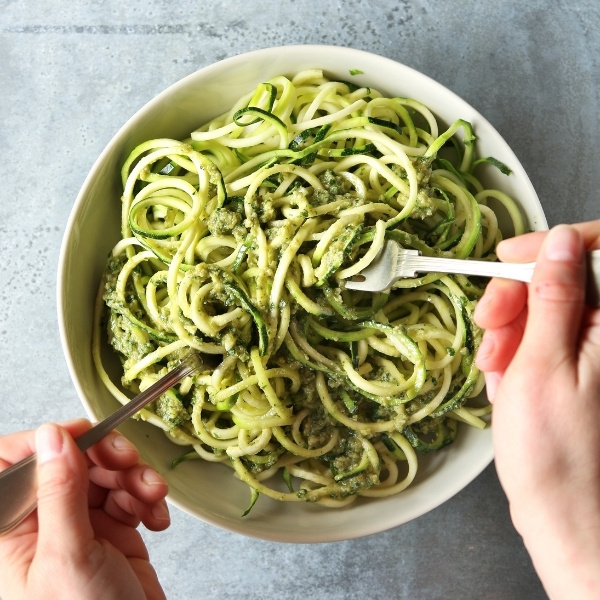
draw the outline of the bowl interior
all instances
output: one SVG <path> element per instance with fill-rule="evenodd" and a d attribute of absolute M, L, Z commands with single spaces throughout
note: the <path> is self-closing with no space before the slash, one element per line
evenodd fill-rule
<path fill-rule="evenodd" d="M 371 86 L 388 95 L 406 96 L 422 101 L 447 125 L 460 117 L 472 123 L 478 139 L 478 156 L 493 156 L 513 169 L 509 177 L 490 167 L 485 179 L 487 186 L 502 189 L 520 202 L 531 229 L 545 229 L 547 224 L 536 193 L 517 158 L 491 124 L 459 97 L 428 77 L 394 61 L 358 50 L 320 46 L 292 46 L 260 50 L 231 58 L 205 68 L 176 83 L 148 103 L 121 128 L 97 160 L 84 183 L 72 211 L 62 244 L 57 290 L 60 333 L 68 368 L 84 407 L 93 420 L 101 419 L 119 407 L 97 376 L 91 357 L 91 336 L 93 304 L 107 255 L 120 236 L 120 167 L 132 148 L 144 140 L 159 137 L 181 138 L 231 106 L 237 98 L 270 77 L 319 66 L 330 76 Z M 257 538 L 290 542 L 326 542 L 358 537 L 394 527 L 419 516 L 441 504 L 473 480 L 492 460 L 491 432 L 463 428 L 457 441 L 448 449 L 422 461 L 416 481 L 407 490 L 391 498 L 358 501 L 344 509 L 332 510 L 304 503 L 281 503 L 262 496 L 247 517 L 241 517 L 250 497 L 247 486 L 234 479 L 228 467 L 197 461 L 186 462 L 171 470 L 170 461 L 185 451 L 168 440 L 160 430 L 146 423 L 130 421 L 120 429 L 138 446 L 144 458 L 166 477 L 170 487 L 169 500 L 178 507 L 216 526 Z M 351 76 L 350 70 L 361 72 Z"/>

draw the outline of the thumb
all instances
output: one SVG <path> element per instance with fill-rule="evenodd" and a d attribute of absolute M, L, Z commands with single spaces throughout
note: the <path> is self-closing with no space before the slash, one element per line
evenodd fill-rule
<path fill-rule="evenodd" d="M 584 307 L 585 285 L 584 245 L 580 233 L 573 227 L 562 225 L 551 230 L 545 239 L 538 257 L 532 282 L 529 287 L 528 309 L 528 318 L 523 341 L 524 350 L 550 368 L 558 366 L 562 361 L 574 359 L 577 346 Z"/>
<path fill-rule="evenodd" d="M 35 437 L 38 465 L 37 469 L 38 485 L 38 551 L 43 555 L 60 555 L 65 557 L 73 554 L 93 537 L 89 515 L 87 491 L 88 487 L 88 471 L 85 459 L 68 432 L 60 426 L 53 424 L 44 424 L 37 429 Z"/>

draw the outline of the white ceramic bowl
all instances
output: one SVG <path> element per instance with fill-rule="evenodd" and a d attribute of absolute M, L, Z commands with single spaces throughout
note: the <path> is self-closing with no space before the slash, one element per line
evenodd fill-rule
<path fill-rule="evenodd" d="M 105 389 L 95 372 L 91 352 L 92 306 L 107 254 L 119 237 L 120 217 L 120 167 L 132 148 L 142 141 L 159 137 L 184 138 L 193 130 L 230 107 L 237 98 L 271 76 L 294 73 L 305 68 L 320 67 L 331 76 L 374 87 L 386 95 L 406 96 L 420 100 L 448 125 L 459 117 L 471 122 L 477 135 L 479 156 L 494 156 L 512 169 L 510 178 L 491 168 L 487 185 L 502 189 L 518 200 L 532 229 L 546 229 L 547 225 L 537 196 L 519 161 L 495 129 L 479 113 L 449 90 L 426 76 L 392 60 L 354 49 L 325 46 L 290 46 L 255 51 L 234 57 L 204 68 L 174 84 L 143 107 L 119 130 L 95 163 L 76 200 L 64 236 L 58 275 L 58 318 L 64 353 L 73 382 L 90 418 L 99 420 L 117 408 L 119 404 Z M 145 459 L 164 475 L 170 486 L 169 500 L 172 504 L 205 521 L 225 529 L 261 539 L 301 543 L 337 541 L 379 532 L 409 521 L 435 508 L 466 486 L 489 464 L 493 457 L 490 432 L 464 428 L 455 443 L 445 451 L 422 461 L 417 479 L 405 492 L 390 498 L 357 501 L 345 509 L 332 510 L 305 503 L 281 503 L 261 496 L 248 517 L 242 517 L 240 508 L 247 505 L 249 494 L 247 486 L 233 478 L 231 470 L 223 466 L 196 461 L 184 463 L 169 471 L 170 460 L 182 453 L 158 429 L 146 423 L 131 421 L 121 429 L 137 446 Z M 350 69 L 360 70 L 363 74 L 350 76 Z"/>

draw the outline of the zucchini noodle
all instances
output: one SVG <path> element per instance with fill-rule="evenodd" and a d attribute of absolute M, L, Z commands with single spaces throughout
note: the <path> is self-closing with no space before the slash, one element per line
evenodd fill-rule
<path fill-rule="evenodd" d="M 161 428 L 174 442 L 188 447 L 180 460 L 196 458 L 228 465 L 236 476 L 250 486 L 253 504 L 260 493 L 284 501 L 309 501 L 332 507 L 345 506 L 360 496 L 383 497 L 406 490 L 418 473 L 418 455 L 442 449 L 454 440 L 461 424 L 484 429 L 490 409 L 475 399 L 484 383 L 473 361 L 482 333 L 472 320 L 474 306 L 486 285 L 481 279 L 432 273 L 399 281 L 384 293 L 349 292 L 344 283 L 374 259 L 387 238 L 427 255 L 495 260 L 495 247 L 502 237 L 498 221 L 512 223 L 511 236 L 523 233 L 525 225 L 517 204 L 503 192 L 486 189 L 475 173 L 488 167 L 509 170 L 495 159 L 475 158 L 475 136 L 470 124 L 459 119 L 445 129 L 428 108 L 414 99 L 385 97 L 376 90 L 329 79 L 317 68 L 290 77 L 277 76 L 251 90 L 229 111 L 194 131 L 187 140 L 153 139 L 135 148 L 122 167 L 122 238 L 111 252 L 96 304 L 93 349 L 96 369 L 112 394 L 123 404 L 129 400 L 123 389 L 137 394 L 165 374 L 188 349 L 196 350 L 204 362 L 204 370 L 178 384 L 136 416 Z M 121 386 L 112 383 L 102 363 L 101 348 L 105 335 L 122 362 Z"/>

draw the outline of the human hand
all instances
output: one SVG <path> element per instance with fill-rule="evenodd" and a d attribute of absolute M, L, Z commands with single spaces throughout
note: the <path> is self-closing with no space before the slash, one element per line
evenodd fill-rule
<path fill-rule="evenodd" d="M 597 442 L 600 429 L 600 309 L 584 306 L 584 250 L 600 247 L 600 221 L 570 227 L 560 226 L 546 234 L 536 233 L 505 241 L 498 246 L 498 256 L 505 261 L 538 261 L 531 285 L 497 279 L 491 281 L 475 312 L 476 322 L 486 330 L 476 361 L 485 374 L 489 397 L 494 402 L 493 435 L 498 475 L 509 500 L 512 519 L 521 535 L 550 597 L 554 599 L 600 598 L 600 455 Z"/>
<path fill-rule="evenodd" d="M 87 420 L 76 420 L 60 426 L 51 424 L 42 425 L 36 432 L 28 431 L 0 437 L 0 471 L 35 451 L 38 455 L 38 508 L 13 530 L 0 537 L 0 595 L 3 600 L 40 600 L 61 598 L 82 600 L 165 599 L 164 594 L 149 558 L 145 543 L 136 528 L 141 522 L 150 530 L 161 531 L 170 525 L 165 499 L 168 485 L 155 471 L 142 463 L 135 447 L 117 432 L 112 432 L 82 455 L 73 439 L 91 427 Z"/>

